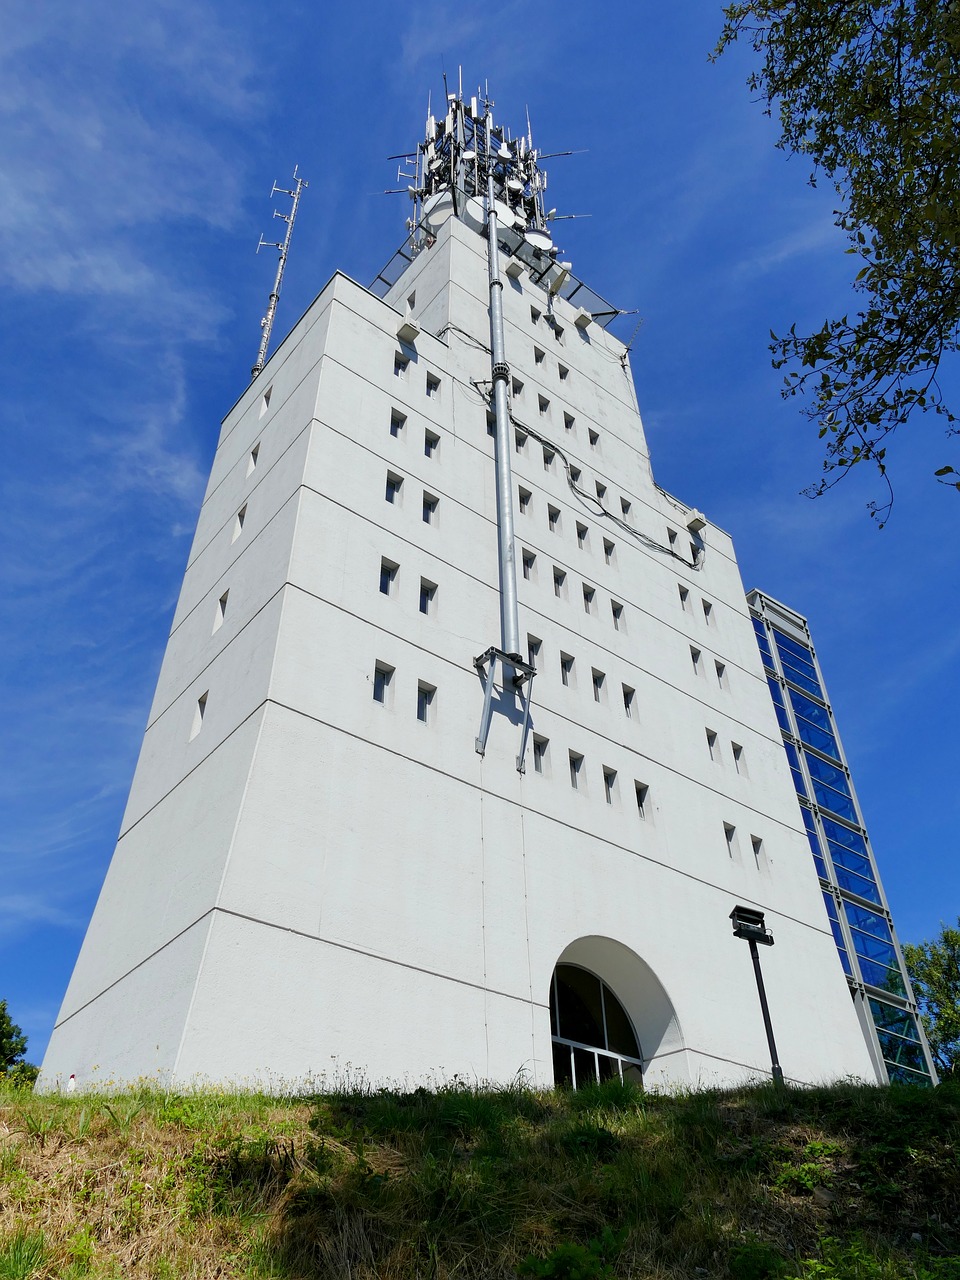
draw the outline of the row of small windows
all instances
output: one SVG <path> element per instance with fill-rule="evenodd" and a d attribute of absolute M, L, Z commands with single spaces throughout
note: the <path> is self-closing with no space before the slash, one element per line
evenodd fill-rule
<path fill-rule="evenodd" d="M 400 565 L 385 557 L 381 559 L 379 585 L 379 589 L 382 594 L 389 596 L 397 595 L 397 584 Z M 438 585 L 421 576 L 419 590 L 419 611 L 425 615 L 434 615 L 436 612 Z"/>
<path fill-rule="evenodd" d="M 434 458 L 438 456 L 440 447 L 440 435 L 426 427 L 423 438 L 423 454 L 428 458 Z M 407 423 L 407 415 L 394 408 L 391 412 L 390 425 L 390 432 L 391 436 L 398 439 L 403 437 Z"/>
<path fill-rule="evenodd" d="M 576 688 L 576 668 L 574 656 L 561 651 L 559 655 L 559 667 L 562 686 Z M 607 678 L 605 673 L 591 666 L 591 684 L 594 700 L 601 705 L 607 702 Z M 527 640 L 527 656 L 529 664 L 537 670 L 541 670 L 540 659 L 542 648 L 542 640 L 529 634 Z M 635 711 L 635 689 L 624 683 L 621 687 L 622 701 L 625 714 L 629 718 L 633 718 Z"/>
<path fill-rule="evenodd" d="M 681 607 L 688 614 L 694 614 L 694 606 L 691 600 L 690 589 L 678 582 L 678 589 Z M 700 604 L 703 618 L 706 625 L 710 626 L 714 625 L 714 608 L 712 603 L 705 598 L 701 598 Z"/>
<path fill-rule="evenodd" d="M 725 691 L 729 691 L 729 682 L 726 663 L 714 659 L 714 669 L 717 683 L 719 688 Z M 691 663 L 695 674 L 701 677 L 705 675 L 706 665 L 704 661 L 702 651 L 694 646 L 690 646 Z"/>
<path fill-rule="evenodd" d="M 740 842 L 736 826 L 724 822 L 723 828 L 726 847 L 728 856 L 735 861 L 739 856 L 740 848 Z M 751 851 L 758 870 L 765 865 L 766 859 L 764 844 L 762 838 L 751 834 L 749 838 Z"/>
<path fill-rule="evenodd" d="M 521 564 L 523 579 L 533 582 L 537 582 L 537 554 L 527 549 L 521 549 Z M 559 566 L 554 565 L 552 572 L 554 595 L 559 599 L 568 599 L 567 581 L 568 573 Z M 584 611 L 589 615 L 597 615 L 597 590 L 586 582 L 581 582 L 581 593 Z M 611 617 L 615 630 L 625 630 L 624 606 L 618 601 L 611 599 Z"/>
<path fill-rule="evenodd" d="M 441 380 L 437 375 L 427 371 L 425 378 L 425 393 L 428 398 L 435 399 L 440 396 Z M 409 358 L 402 353 L 397 352 L 394 359 L 394 375 L 400 379 L 407 379 L 411 362 Z"/>
<path fill-rule="evenodd" d="M 712 762 L 719 764 L 725 763 L 719 740 L 718 732 L 707 727 L 706 732 L 707 749 Z M 745 754 L 743 746 L 731 740 L 729 744 L 731 760 L 737 773 L 746 776 L 747 772 Z"/>
<path fill-rule="evenodd" d="M 245 502 L 237 512 L 234 518 L 231 542 L 235 542 L 239 537 L 243 529 L 247 514 L 247 505 Z M 261 445 L 258 441 L 252 448 L 248 456 L 246 471 L 246 478 L 250 477 L 256 469 L 259 461 Z M 265 397 L 268 404 L 269 389 Z"/>
<path fill-rule="evenodd" d="M 392 707 L 394 702 L 395 668 L 387 663 L 379 661 L 375 664 L 372 689 L 373 701 L 385 707 Z M 432 724 L 436 716 L 437 700 L 437 687 L 422 680 L 418 680 L 415 707 L 417 721 L 426 724 Z"/>
<path fill-rule="evenodd" d="M 535 366 L 543 366 L 546 359 L 546 354 L 543 349 L 535 345 L 533 349 L 534 360 Z M 558 361 L 558 376 L 560 381 L 568 381 L 570 373 L 569 368 Z"/>
<path fill-rule="evenodd" d="M 554 339 L 559 345 L 563 345 L 564 335 L 564 330 L 556 321 L 552 315 L 547 317 L 547 321 L 552 331 Z M 535 325 L 539 325 L 543 317 L 543 313 L 537 308 L 531 305 L 531 322 Z"/>
<path fill-rule="evenodd" d="M 404 477 L 392 471 L 387 471 L 384 496 L 389 505 L 402 506 L 404 489 Z M 439 498 L 427 490 L 422 490 L 421 505 L 422 522 L 429 524 L 437 524 L 439 508 Z"/>
<path fill-rule="evenodd" d="M 571 788 L 585 794 L 589 791 L 588 774 L 583 753 L 567 750 L 567 772 Z M 549 776 L 551 768 L 550 739 L 534 734 L 533 738 L 532 759 L 535 773 Z M 602 791 L 606 803 L 612 806 L 618 804 L 620 799 L 619 771 L 605 764 L 601 769 Z M 646 820 L 650 814 L 648 785 L 633 779 L 633 798 L 639 818 Z"/>
<path fill-rule="evenodd" d="M 578 519 L 575 524 L 578 548 L 589 551 L 590 535 L 590 527 Z M 555 533 L 561 533 L 561 510 L 548 502 L 547 509 L 548 530 Z M 532 502 L 532 492 L 522 486 L 518 486 L 518 506 L 521 514 L 531 514 Z M 615 563 L 616 543 L 605 536 L 602 541 L 605 564 L 611 565 Z"/>

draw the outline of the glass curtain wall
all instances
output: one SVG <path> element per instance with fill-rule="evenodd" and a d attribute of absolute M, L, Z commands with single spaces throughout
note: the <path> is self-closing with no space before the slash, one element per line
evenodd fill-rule
<path fill-rule="evenodd" d="M 930 1085 L 935 1077 L 874 859 L 819 668 L 804 619 L 755 590 L 748 597 L 755 632 L 827 912 L 842 965 L 852 991 L 870 1015 L 865 1027 L 890 1080 Z"/>

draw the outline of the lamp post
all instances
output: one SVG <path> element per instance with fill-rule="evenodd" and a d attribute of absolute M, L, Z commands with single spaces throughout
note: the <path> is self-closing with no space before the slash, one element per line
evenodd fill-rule
<path fill-rule="evenodd" d="M 765 926 L 763 913 L 738 904 L 729 915 L 733 925 L 734 936 L 748 941 L 756 979 L 763 1020 L 771 1058 L 773 1082 L 781 1086 L 784 1082 L 783 1072 L 779 1062 L 760 964 L 757 943 L 769 946 L 775 945 L 773 936 Z"/>

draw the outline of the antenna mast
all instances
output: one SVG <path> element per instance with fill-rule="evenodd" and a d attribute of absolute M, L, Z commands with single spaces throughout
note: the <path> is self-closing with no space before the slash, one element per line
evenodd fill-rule
<path fill-rule="evenodd" d="M 251 378 L 255 379 L 261 372 L 265 364 L 281 288 L 282 280 L 291 240 L 294 223 L 302 191 L 309 184 L 298 176 L 298 166 L 295 166 L 293 177 L 294 185 L 292 190 L 280 188 L 274 182 L 270 198 L 277 194 L 289 195 L 293 203 L 288 216 L 274 209 L 273 216 L 286 222 L 287 227 L 283 242 L 266 242 L 261 235 L 257 248 L 257 253 L 264 247 L 276 247 L 280 254 L 273 289 L 270 294 L 266 312 L 261 321 L 262 336 L 256 362 L 251 371 Z"/>

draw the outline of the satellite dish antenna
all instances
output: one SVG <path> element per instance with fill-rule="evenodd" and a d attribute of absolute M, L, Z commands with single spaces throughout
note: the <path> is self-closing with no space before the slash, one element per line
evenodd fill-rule
<path fill-rule="evenodd" d="M 518 196 L 523 190 L 523 182 L 518 178 L 509 178 L 506 184 L 508 191 Z"/>
<path fill-rule="evenodd" d="M 473 196 L 468 199 L 464 208 L 463 219 L 470 228 L 478 232 L 483 232 L 486 223 L 485 202 L 481 197 Z"/>
<path fill-rule="evenodd" d="M 431 233 L 435 233 L 454 212 L 453 196 L 451 190 L 443 190 L 430 197 L 424 204 L 421 221 Z"/>
<path fill-rule="evenodd" d="M 495 200 L 494 204 L 495 210 L 499 225 L 510 228 L 517 226 L 522 220 L 507 204 L 499 200 Z"/>
<path fill-rule="evenodd" d="M 532 248 L 541 253 L 549 253 L 553 248 L 552 238 L 547 231 L 536 228 L 528 228 L 524 233 L 526 241 Z"/>

